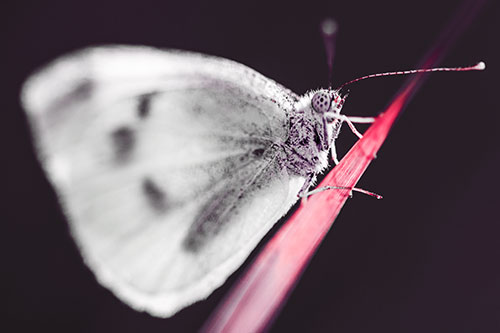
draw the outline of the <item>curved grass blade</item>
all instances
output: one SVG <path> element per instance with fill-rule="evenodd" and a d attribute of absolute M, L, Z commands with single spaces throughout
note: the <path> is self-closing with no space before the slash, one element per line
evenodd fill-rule
<path fill-rule="evenodd" d="M 340 189 L 325 191 L 311 196 L 307 202 L 303 202 L 297 211 L 282 227 L 263 249 L 259 255 L 215 311 L 202 330 L 209 332 L 256 332 L 265 330 L 283 305 L 311 258 L 333 223 L 350 194 L 348 189 Z M 348 188 L 354 187 L 380 148 L 397 118 L 428 74 L 418 74 L 409 78 L 406 83 L 390 104 L 340 162 L 324 179 L 318 186 L 342 186 Z M 454 41 L 478 13 L 485 1 L 466 1 L 440 36 L 422 61 L 420 68 L 427 68 L 435 66 Z"/>

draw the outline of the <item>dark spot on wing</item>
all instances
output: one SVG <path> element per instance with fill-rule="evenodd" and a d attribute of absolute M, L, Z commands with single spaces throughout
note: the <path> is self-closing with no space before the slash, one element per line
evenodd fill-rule
<path fill-rule="evenodd" d="M 227 173 L 224 171 L 224 179 L 217 191 L 203 204 L 201 204 L 198 212 L 195 216 L 182 243 L 182 247 L 186 252 L 195 254 L 200 252 L 210 242 L 230 227 L 231 223 L 240 212 L 243 206 L 250 202 L 243 198 L 251 198 L 258 194 L 256 192 L 271 185 L 276 178 L 282 175 L 283 169 L 279 162 L 267 163 L 263 165 L 263 161 L 259 161 L 256 165 L 251 163 L 227 168 Z M 274 145 L 265 149 L 257 148 L 244 156 L 250 156 L 250 154 L 262 155 L 264 159 L 269 153 L 276 157 L 279 147 Z"/>
<path fill-rule="evenodd" d="M 194 222 L 190 227 L 187 235 L 183 242 L 183 248 L 189 252 L 196 253 L 204 246 L 209 239 L 214 237 L 222 227 L 222 226 L 226 224 L 230 217 L 229 213 L 232 209 L 234 204 L 238 197 L 238 193 L 234 188 L 229 190 L 224 190 L 216 197 L 211 201 L 208 202 L 200 211 Z"/>
<path fill-rule="evenodd" d="M 130 158 L 130 156 L 134 148 L 136 141 L 134 130 L 126 126 L 122 126 L 113 131 L 111 134 L 112 143 L 115 154 L 115 159 L 120 162 L 123 162 Z"/>
<path fill-rule="evenodd" d="M 197 115 L 201 114 L 203 109 L 202 108 L 199 104 L 195 104 L 192 109 L 193 113 Z"/>
<path fill-rule="evenodd" d="M 259 149 L 255 149 L 252 153 L 253 156 L 258 157 L 262 157 L 265 151 L 265 149 L 261 148 L 257 148 Z"/>
<path fill-rule="evenodd" d="M 85 79 L 80 82 L 76 87 L 71 94 L 73 98 L 80 99 L 86 99 L 90 97 L 94 87 L 94 85 L 92 81 L 88 79 Z"/>
<path fill-rule="evenodd" d="M 155 93 L 151 93 L 139 96 L 137 108 L 137 110 L 139 118 L 144 119 L 148 117 L 150 113 L 151 104 L 151 100 L 154 94 Z"/>
<path fill-rule="evenodd" d="M 94 88 L 94 82 L 89 79 L 81 79 L 74 87 L 74 88 L 66 94 L 56 98 L 51 106 L 51 110 L 54 112 L 58 112 L 67 109 L 68 105 L 72 104 L 86 100 L 90 98 Z"/>
<path fill-rule="evenodd" d="M 201 208 L 199 212 L 188 230 L 186 237 L 183 241 L 182 245 L 184 250 L 191 253 L 198 253 L 207 243 L 211 241 L 223 230 L 229 226 L 232 219 L 237 215 L 245 201 L 240 201 L 245 197 L 249 195 L 254 195 L 256 190 L 258 190 L 270 182 L 269 179 L 274 175 L 271 170 L 266 168 L 256 175 L 255 172 L 248 173 L 248 171 L 244 168 L 239 170 L 236 175 L 234 170 L 229 174 L 224 187 L 205 204 Z"/>
<path fill-rule="evenodd" d="M 161 213 L 165 211 L 167 207 L 166 195 L 164 190 L 156 183 L 150 178 L 146 176 L 142 183 L 142 190 L 149 204 L 156 212 Z"/>

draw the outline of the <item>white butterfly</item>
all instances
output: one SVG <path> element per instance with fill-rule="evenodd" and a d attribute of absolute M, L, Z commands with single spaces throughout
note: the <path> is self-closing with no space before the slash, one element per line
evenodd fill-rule
<path fill-rule="evenodd" d="M 40 160 L 56 191 L 84 260 L 100 282 L 133 308 L 166 317 L 207 296 L 238 268 L 263 236 L 311 186 L 317 174 L 327 167 L 330 148 L 336 161 L 334 142 L 343 121 L 350 121 L 340 111 L 345 99 L 337 90 L 318 90 L 301 97 L 245 66 L 225 59 L 178 51 L 165 51 L 146 47 L 108 46 L 87 49 L 61 58 L 27 80 L 22 93 L 22 99 L 34 132 Z"/>

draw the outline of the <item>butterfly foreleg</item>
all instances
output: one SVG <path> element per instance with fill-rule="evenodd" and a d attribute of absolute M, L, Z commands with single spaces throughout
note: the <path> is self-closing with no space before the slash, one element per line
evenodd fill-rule
<path fill-rule="evenodd" d="M 361 133 L 358 131 L 354 125 L 354 123 L 373 123 L 376 119 L 372 117 L 350 117 L 332 112 L 327 114 L 327 116 L 332 117 L 332 118 L 341 120 L 342 122 L 346 122 L 350 128 L 353 133 L 361 139 L 363 137 Z"/>

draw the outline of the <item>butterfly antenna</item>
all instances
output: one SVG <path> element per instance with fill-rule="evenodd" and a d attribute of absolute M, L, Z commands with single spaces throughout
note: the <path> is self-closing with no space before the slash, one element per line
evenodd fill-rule
<path fill-rule="evenodd" d="M 485 63 L 482 61 L 473 66 L 465 67 L 443 67 L 424 69 L 417 69 L 402 71 L 387 72 L 374 74 L 363 76 L 345 83 L 335 90 L 339 90 L 346 86 L 356 82 L 370 78 L 386 76 L 400 75 L 404 75 L 420 73 L 437 72 L 456 72 L 465 71 L 484 70 L 486 67 Z"/>
<path fill-rule="evenodd" d="M 334 60 L 336 39 L 338 28 L 338 24 L 334 19 L 330 18 L 326 18 L 321 22 L 320 26 L 320 30 L 323 40 L 325 49 L 328 68 L 328 81 L 330 89 L 332 86 L 333 61 Z"/>

